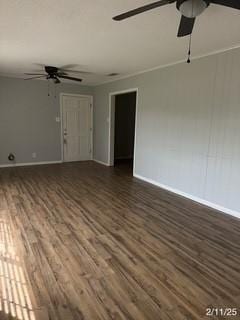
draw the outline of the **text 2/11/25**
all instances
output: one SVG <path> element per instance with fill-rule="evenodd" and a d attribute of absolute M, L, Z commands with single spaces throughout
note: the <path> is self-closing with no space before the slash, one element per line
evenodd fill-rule
<path fill-rule="evenodd" d="M 210 307 L 206 308 L 206 316 L 213 317 L 233 317 L 240 316 L 240 308 L 223 308 Z"/>

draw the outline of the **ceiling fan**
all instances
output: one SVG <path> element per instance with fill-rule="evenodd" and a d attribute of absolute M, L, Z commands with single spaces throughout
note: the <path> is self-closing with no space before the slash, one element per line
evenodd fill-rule
<path fill-rule="evenodd" d="M 88 74 L 92 74 L 89 72 L 83 71 L 69 70 L 68 67 L 71 67 L 75 65 L 71 65 L 60 67 L 60 68 L 52 66 L 47 66 L 41 65 L 44 69 L 45 73 L 25 73 L 25 75 L 34 76 L 32 77 L 24 79 L 26 80 L 30 80 L 44 78 L 48 80 L 53 80 L 54 83 L 57 84 L 61 83 L 60 79 L 65 79 L 80 82 L 83 80 L 80 78 L 73 77 L 68 75 L 68 73 L 73 73 Z"/>
<path fill-rule="evenodd" d="M 196 17 L 202 13 L 209 5 L 214 4 L 220 5 L 240 10 L 240 0 L 160 0 L 140 7 L 129 11 L 114 17 L 113 20 L 120 21 L 150 10 L 169 4 L 176 2 L 176 6 L 182 15 L 178 32 L 178 37 L 182 37 L 193 34 L 192 33 Z"/>

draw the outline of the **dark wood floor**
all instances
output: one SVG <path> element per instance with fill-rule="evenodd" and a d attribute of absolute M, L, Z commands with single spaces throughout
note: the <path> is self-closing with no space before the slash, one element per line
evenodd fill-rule
<path fill-rule="evenodd" d="M 0 319 L 45 320 L 80 320 L 111 319 L 148 320 L 240 319 L 240 316 L 233 317 L 206 317 L 206 307 L 224 308 L 229 307 L 240 308 L 240 221 L 140 181 L 131 177 L 130 172 L 122 166 L 118 168 L 109 168 L 90 162 L 83 163 L 4 169 L 0 169 L 0 264 L 1 290 Z"/>

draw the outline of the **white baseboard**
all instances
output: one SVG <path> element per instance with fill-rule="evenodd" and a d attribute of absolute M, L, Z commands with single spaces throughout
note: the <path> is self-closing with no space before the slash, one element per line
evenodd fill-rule
<path fill-rule="evenodd" d="M 100 161 L 96 159 L 93 159 L 94 162 L 101 164 L 105 166 L 110 166 L 108 163 Z"/>
<path fill-rule="evenodd" d="M 202 204 L 211 208 L 215 209 L 219 211 L 235 217 L 240 219 L 240 212 L 235 211 L 221 206 L 217 204 L 212 203 L 208 201 L 189 194 L 179 190 L 157 182 L 154 180 L 146 178 L 140 175 L 134 173 L 134 177 L 159 187 L 166 190 L 174 193 L 194 201 Z"/>
<path fill-rule="evenodd" d="M 23 163 L 18 163 L 8 164 L 0 165 L 0 168 L 17 167 L 28 166 L 42 165 L 53 164 L 58 164 L 63 162 L 61 161 L 42 161 L 44 162 L 39 162 Z"/>

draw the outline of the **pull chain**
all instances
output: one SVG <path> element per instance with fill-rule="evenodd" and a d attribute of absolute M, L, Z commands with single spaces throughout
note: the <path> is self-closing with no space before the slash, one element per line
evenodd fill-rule
<path fill-rule="evenodd" d="M 57 86 L 55 82 L 54 84 L 54 98 L 58 97 L 57 96 Z M 50 82 L 48 78 L 47 82 L 48 80 L 48 98 L 50 95 Z"/>
<path fill-rule="evenodd" d="M 188 56 L 187 63 L 190 64 L 191 62 L 191 48 L 192 38 L 192 34 L 191 32 L 189 39 L 189 45 Z M 194 6 L 194 2 L 193 4 L 194 1 L 192 0 L 192 16 L 193 18 L 193 13 L 194 9 L 193 11 L 194 7 L 193 9 Z"/>
<path fill-rule="evenodd" d="M 50 95 L 50 90 L 49 83 L 49 79 L 47 80 L 48 82 L 48 98 Z"/>
<path fill-rule="evenodd" d="M 187 63 L 190 64 L 191 62 L 191 46 L 192 38 L 192 34 L 190 34 L 189 41 L 189 45 L 188 56 Z"/>

